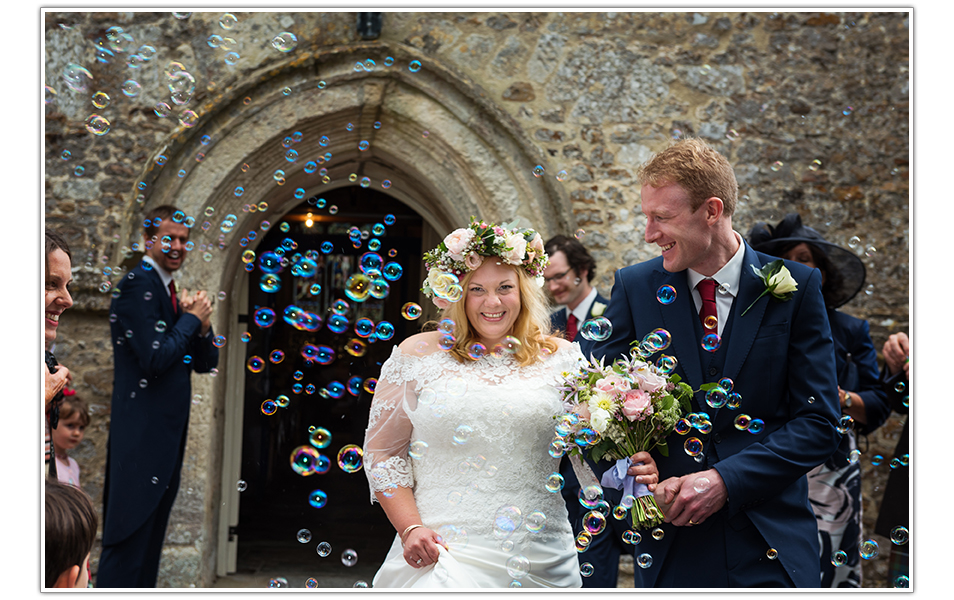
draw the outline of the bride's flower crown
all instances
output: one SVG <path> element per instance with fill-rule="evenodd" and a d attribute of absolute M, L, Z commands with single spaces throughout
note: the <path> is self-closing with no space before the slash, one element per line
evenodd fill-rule
<path fill-rule="evenodd" d="M 530 277 L 541 278 L 549 262 L 540 234 L 532 229 L 515 227 L 517 221 L 499 226 L 472 219 L 469 226 L 455 230 L 444 238 L 438 247 L 424 254 L 424 261 L 428 274 L 421 291 L 430 298 L 438 297 L 452 302 L 460 299 L 459 278 L 481 266 L 485 257 L 495 256 L 501 258 L 504 263 L 516 266 L 522 266 Z M 441 303 L 436 302 L 442 309 Z"/>

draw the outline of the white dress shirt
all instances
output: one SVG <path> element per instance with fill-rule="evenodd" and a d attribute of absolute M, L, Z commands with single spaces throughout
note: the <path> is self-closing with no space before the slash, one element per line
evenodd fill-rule
<path fill-rule="evenodd" d="M 153 268 L 159 275 L 169 297 L 171 298 L 171 293 L 169 289 L 169 283 L 174 280 L 172 274 L 168 272 L 157 264 L 150 256 L 144 255 L 142 259 L 143 262 L 147 262 L 153 266 Z"/>
<path fill-rule="evenodd" d="M 723 267 L 709 279 L 715 280 L 717 284 L 716 300 L 717 320 L 717 334 L 721 337 L 723 333 L 725 322 L 730 314 L 733 302 L 738 292 L 740 278 L 743 266 L 743 259 L 745 251 L 745 245 L 740 234 L 733 231 L 739 243 L 739 247 L 735 253 Z M 686 270 L 688 281 L 697 313 L 702 310 L 702 300 L 700 292 L 696 287 L 699 282 L 707 277 L 690 268 Z"/>
<path fill-rule="evenodd" d="M 593 303 L 595 302 L 597 294 L 597 289 L 594 287 L 584 299 L 579 303 L 575 309 L 572 311 L 566 306 L 567 320 L 572 313 L 578 319 L 578 329 L 589 317 L 590 309 Z"/>

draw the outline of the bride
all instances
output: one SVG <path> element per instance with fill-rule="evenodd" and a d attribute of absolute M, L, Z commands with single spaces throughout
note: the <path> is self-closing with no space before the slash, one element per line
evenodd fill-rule
<path fill-rule="evenodd" d="M 547 452 L 554 435 L 554 416 L 563 412 L 559 390 L 564 372 L 575 372 L 583 358 L 578 345 L 549 335 L 549 312 L 542 288 L 535 282 L 549 262 L 539 234 L 529 229 L 510 229 L 473 221 L 470 226 L 452 232 L 436 249 L 424 256 L 429 273 L 423 289 L 444 312 L 439 330 L 413 335 L 395 348 L 381 370 L 364 443 L 364 462 L 373 501 L 380 502 L 397 533 L 386 559 L 372 582 L 375 588 L 410 587 L 474 588 L 495 587 L 581 587 L 581 576 L 574 539 L 560 490 L 559 460 Z M 638 453 L 633 462 L 644 462 L 628 471 L 642 483 L 656 484 L 659 473 L 648 453 Z"/>

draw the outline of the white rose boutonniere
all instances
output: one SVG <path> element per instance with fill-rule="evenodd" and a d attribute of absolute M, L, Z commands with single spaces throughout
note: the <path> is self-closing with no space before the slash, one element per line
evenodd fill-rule
<path fill-rule="evenodd" d="M 754 265 L 750 265 L 755 274 L 762 280 L 766 288 L 759 296 L 740 316 L 744 316 L 765 294 L 770 294 L 777 299 L 781 301 L 789 301 L 797 290 L 797 283 L 781 259 L 766 264 L 762 269 L 757 269 Z"/>
<path fill-rule="evenodd" d="M 607 307 L 605 304 L 598 302 L 594 302 L 593 307 L 592 305 L 591 313 L 593 317 L 598 317 L 603 315 Z"/>

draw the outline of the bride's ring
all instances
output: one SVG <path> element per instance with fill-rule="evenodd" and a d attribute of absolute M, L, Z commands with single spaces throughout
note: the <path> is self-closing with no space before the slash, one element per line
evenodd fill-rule
<path fill-rule="evenodd" d="M 416 560 L 416 564 L 419 565 L 422 563 L 422 559 L 420 558 Z"/>
<path fill-rule="evenodd" d="M 699 524 L 695 522 L 690 519 L 689 522 L 690 525 L 692 525 Z"/>

